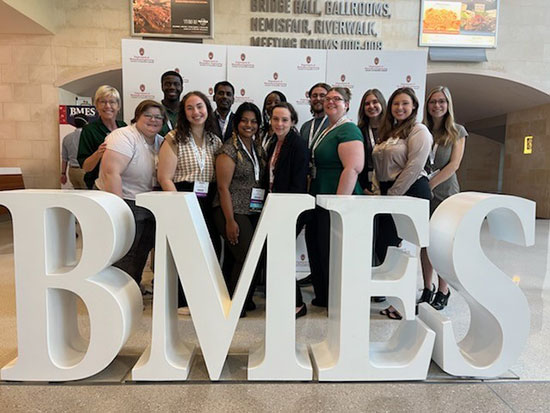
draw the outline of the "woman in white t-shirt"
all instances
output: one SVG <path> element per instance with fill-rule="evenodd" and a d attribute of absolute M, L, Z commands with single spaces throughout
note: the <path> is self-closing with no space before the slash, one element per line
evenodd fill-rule
<path fill-rule="evenodd" d="M 134 118 L 129 126 L 116 129 L 106 137 L 106 149 L 102 159 L 99 175 L 94 184 L 97 188 L 117 195 L 126 201 L 133 213 L 136 227 L 134 242 L 127 255 L 113 265 L 128 273 L 139 285 L 149 252 L 154 247 L 155 233 L 155 220 L 150 210 L 135 205 L 135 196 L 140 193 L 152 191 L 156 181 L 156 160 L 163 138 L 158 134 L 161 129 L 166 117 L 165 110 L 161 104 L 152 100 L 144 100 L 137 106 Z"/>

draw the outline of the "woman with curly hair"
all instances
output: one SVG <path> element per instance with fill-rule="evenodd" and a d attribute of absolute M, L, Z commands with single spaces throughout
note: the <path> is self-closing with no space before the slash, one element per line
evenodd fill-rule
<path fill-rule="evenodd" d="M 195 192 L 215 250 L 219 258 L 221 251 L 221 241 L 213 223 L 212 204 L 216 190 L 214 165 L 215 167 L 215 154 L 222 145 L 221 141 L 214 133 L 213 112 L 208 98 L 202 92 L 194 91 L 186 94 L 181 101 L 176 128 L 168 133 L 159 153 L 158 176 L 159 183 L 164 191 L 178 191 Z M 179 314 L 188 315 L 186 300 L 180 284 L 179 289 Z"/>

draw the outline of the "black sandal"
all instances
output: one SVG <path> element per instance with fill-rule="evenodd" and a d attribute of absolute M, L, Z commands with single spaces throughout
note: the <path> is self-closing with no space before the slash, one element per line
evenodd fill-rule
<path fill-rule="evenodd" d="M 432 284 L 432 289 L 424 288 L 421 296 L 417 303 L 418 304 L 425 302 L 427 303 L 431 303 L 434 298 L 435 292 L 436 289 L 434 284 Z"/>
<path fill-rule="evenodd" d="M 447 306 L 448 302 L 451 292 L 450 288 L 445 296 L 441 291 L 437 291 L 431 305 L 433 308 L 439 311 L 443 309 Z"/>

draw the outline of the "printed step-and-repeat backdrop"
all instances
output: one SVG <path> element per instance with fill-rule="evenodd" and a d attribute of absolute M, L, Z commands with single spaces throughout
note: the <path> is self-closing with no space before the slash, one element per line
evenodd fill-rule
<path fill-rule="evenodd" d="M 181 43 L 133 39 L 122 39 L 122 55 L 124 120 L 129 123 L 139 102 L 145 99 L 163 100 L 160 77 L 165 71 L 174 70 L 182 76 L 184 89 L 182 96 L 189 91 L 198 90 L 213 98 L 215 84 L 223 79 L 231 82 L 235 88 L 235 100 L 233 111 L 244 101 L 251 101 L 261 109 L 266 96 L 273 90 L 281 91 L 298 111 L 299 126 L 312 117 L 309 109 L 308 92 L 312 85 L 319 82 L 325 82 L 331 85 L 348 87 L 352 92 L 349 116 L 353 121 L 357 121 L 357 114 L 362 95 L 367 89 L 378 88 L 387 99 L 395 89 L 406 86 L 414 89 L 421 104 L 417 119 L 422 120 L 427 64 L 427 51 L 360 51 L 299 49 Z M 303 233 L 297 238 L 297 272 L 308 273 L 309 268 Z"/>
<path fill-rule="evenodd" d="M 337 86 L 346 86 L 352 90 L 352 98 L 349 116 L 355 122 L 362 94 L 368 89 L 379 88 L 387 99 L 396 88 L 406 86 L 414 88 L 420 102 L 424 101 L 427 60 L 427 51 L 361 51 L 273 48 L 166 42 L 134 39 L 122 39 L 123 96 L 124 102 L 124 121 L 129 122 L 137 105 L 144 99 L 162 100 L 160 76 L 166 71 L 175 70 L 183 77 L 184 93 L 194 90 L 198 90 L 213 98 L 213 86 L 220 80 L 227 80 L 235 86 L 235 102 L 233 110 L 243 101 L 255 102 L 261 109 L 266 95 L 273 90 L 280 90 L 295 107 L 299 116 L 299 126 L 311 117 L 307 93 L 312 85 L 322 81 Z M 419 113 L 419 120 L 423 116 L 421 107 Z"/>

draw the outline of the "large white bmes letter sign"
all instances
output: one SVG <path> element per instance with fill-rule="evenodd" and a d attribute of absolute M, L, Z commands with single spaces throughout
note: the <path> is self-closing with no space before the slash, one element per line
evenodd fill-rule
<path fill-rule="evenodd" d="M 211 380 L 219 380 L 262 247 L 267 243 L 266 330 L 263 345 L 249 354 L 248 379 L 253 380 L 311 380 L 315 368 L 320 381 L 425 380 L 431 358 L 449 374 L 462 376 L 493 377 L 506 371 L 519 356 L 529 330 L 529 311 L 521 290 L 482 254 L 479 229 L 486 216 L 492 233 L 496 238 L 526 246 L 534 244 L 535 203 L 520 198 L 476 193 L 460 193 L 442 203 L 428 224 L 428 201 L 405 197 L 319 196 L 316 202 L 331 213 L 331 238 L 329 316 L 326 341 L 311 345 L 312 363 L 305 347 L 297 346 L 295 334 L 295 227 L 298 214 L 315 206 L 315 198 L 308 195 L 269 194 L 234 294 L 230 298 L 195 194 L 156 192 L 137 195 L 137 204 L 152 211 L 157 221 L 155 288 L 151 344 L 131 371 L 133 380 L 186 380 L 196 348 L 186 348 L 177 333 L 177 279 L 182 280 L 200 345 Z M 111 194 L 98 191 L 25 190 L 0 192 L 0 203 L 9 209 L 13 218 L 17 313 L 18 357 L 0 371 L 2 380 L 61 381 L 82 379 L 101 372 L 116 356 L 141 318 L 142 302 L 139 288 L 129 276 L 111 265 L 124 255 L 132 243 L 135 229 L 132 213 L 123 200 Z M 423 304 L 418 319 L 414 314 L 418 257 L 393 248 L 382 266 L 371 269 L 372 226 L 374 214 L 393 213 L 400 237 L 419 247 L 427 246 L 434 268 L 468 301 L 473 319 L 465 340 L 456 344 L 450 321 Z M 369 329 L 370 299 L 374 295 L 387 295 L 405 317 L 388 342 L 370 343 Z M 83 339 L 77 328 L 76 295 L 84 301 L 90 318 L 90 340 Z M 77 263 L 74 233 L 74 216 L 82 224 L 83 254 Z"/>

